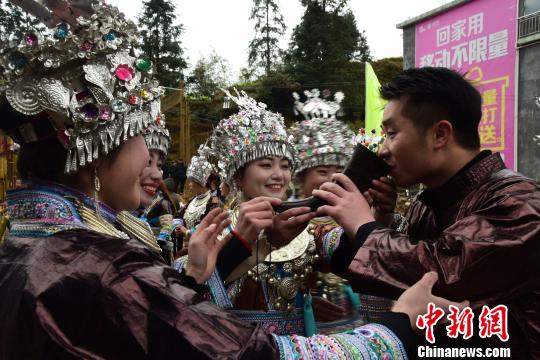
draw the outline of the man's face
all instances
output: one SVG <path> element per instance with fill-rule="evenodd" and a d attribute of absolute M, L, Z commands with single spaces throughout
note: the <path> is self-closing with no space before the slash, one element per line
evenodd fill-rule
<path fill-rule="evenodd" d="M 404 99 L 390 100 L 385 108 L 383 116 L 383 127 L 386 137 L 379 154 L 392 167 L 391 174 L 398 186 L 405 187 L 424 182 L 430 175 L 433 170 L 433 153 L 429 139 L 431 133 L 429 130 L 423 133 L 414 126 L 412 121 L 402 115 L 402 108 L 405 103 Z"/>

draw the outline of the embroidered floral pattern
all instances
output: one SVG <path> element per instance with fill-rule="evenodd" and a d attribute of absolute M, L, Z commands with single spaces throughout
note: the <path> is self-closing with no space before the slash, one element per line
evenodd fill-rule
<path fill-rule="evenodd" d="M 285 336 L 273 335 L 275 341 L 278 347 L 280 354 L 280 359 L 381 359 L 390 360 L 407 358 L 405 350 L 401 342 L 393 333 L 383 326 L 369 324 L 345 333 L 332 335 L 328 336 L 324 335 L 320 335 L 309 337 L 304 337 L 295 335 L 291 336 Z"/>

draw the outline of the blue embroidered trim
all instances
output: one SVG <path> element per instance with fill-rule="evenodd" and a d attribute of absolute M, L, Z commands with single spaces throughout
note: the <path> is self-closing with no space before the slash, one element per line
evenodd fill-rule
<path fill-rule="evenodd" d="M 280 359 L 385 359 L 389 360 L 408 359 L 402 343 L 390 330 L 383 326 L 370 324 L 342 333 L 331 335 L 318 335 L 310 337 L 305 337 L 296 335 L 282 336 L 276 334 L 272 334 L 273 338 L 277 345 Z"/>
<path fill-rule="evenodd" d="M 232 303 L 227 293 L 217 269 L 215 269 L 207 283 L 209 287 L 213 303 L 217 305 L 223 309 L 232 309 L 233 307 Z M 187 256 L 183 256 L 175 261 L 174 268 L 180 273 L 187 263 Z"/>
<path fill-rule="evenodd" d="M 229 312 L 241 319 L 247 322 L 259 324 L 266 332 L 280 335 L 299 334 L 303 334 L 305 333 L 303 308 L 298 308 L 290 312 L 271 310 L 266 312 L 264 311 L 252 310 L 254 311 L 246 310 L 230 310 Z"/>

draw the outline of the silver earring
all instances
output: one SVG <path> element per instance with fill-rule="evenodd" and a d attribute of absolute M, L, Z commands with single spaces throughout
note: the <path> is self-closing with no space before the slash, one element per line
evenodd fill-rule
<path fill-rule="evenodd" d="M 97 171 L 97 167 L 95 167 L 94 170 L 94 194 L 95 208 L 96 214 L 99 219 L 102 219 L 101 214 L 98 194 L 100 190 L 100 182 Z"/>

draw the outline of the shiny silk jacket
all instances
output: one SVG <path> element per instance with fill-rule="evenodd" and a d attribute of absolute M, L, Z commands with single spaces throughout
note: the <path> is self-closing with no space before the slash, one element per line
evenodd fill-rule
<path fill-rule="evenodd" d="M 383 228 L 373 230 L 355 256 L 349 267 L 349 279 L 366 291 L 384 296 L 396 296 L 404 289 L 416 282 L 427 271 L 434 270 L 439 273 L 439 281 L 434 290 L 435 294 L 454 300 L 469 300 L 476 313 L 474 320 L 474 333 L 478 333 L 478 314 L 483 305 L 493 306 L 504 304 L 509 307 L 509 344 L 500 345 L 512 347 L 512 358 L 540 359 L 540 191 L 537 183 L 519 174 L 506 169 L 499 155 L 484 151 L 467 166 L 440 188 L 424 191 L 413 203 L 407 215 L 408 228 L 405 234 Z"/>
<path fill-rule="evenodd" d="M 218 309 L 182 284 L 178 273 L 166 265 L 159 256 L 135 240 L 124 240 L 85 230 L 70 230 L 42 238 L 7 238 L 0 254 L 0 359 L 80 358 L 93 359 L 114 359 L 163 358 L 175 354 L 187 359 L 210 358 L 218 359 L 241 358 L 276 358 L 275 344 L 271 337 L 258 328 L 249 325 Z"/>

